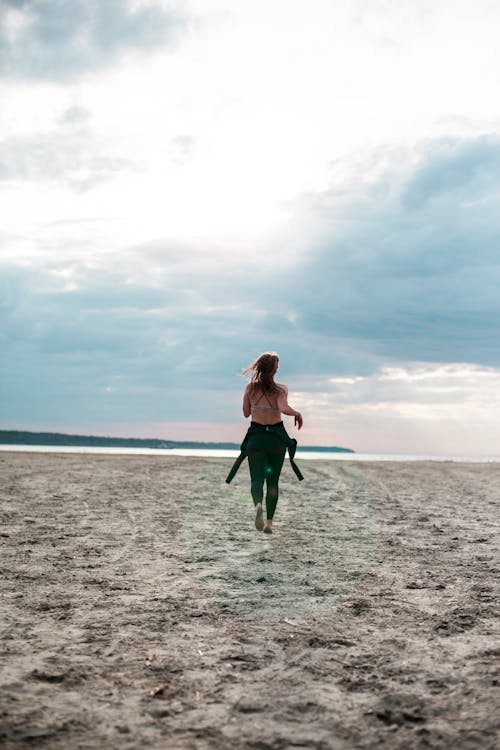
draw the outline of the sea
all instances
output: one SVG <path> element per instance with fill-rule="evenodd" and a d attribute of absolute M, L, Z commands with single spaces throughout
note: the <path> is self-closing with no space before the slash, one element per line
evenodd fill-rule
<path fill-rule="evenodd" d="M 210 458 L 236 458 L 239 454 L 239 450 L 179 448 L 171 449 L 157 448 L 98 447 L 43 445 L 15 445 L 1 444 L 0 452 L 58 453 L 79 454 L 116 455 L 140 455 L 161 457 L 178 456 Z M 474 456 L 456 455 L 425 455 L 403 454 L 323 452 L 303 451 L 298 448 L 296 455 L 297 460 L 347 461 L 351 462 L 376 461 L 387 461 L 406 462 L 421 461 L 483 463 L 500 463 L 500 455 L 493 456 L 479 455 Z"/>

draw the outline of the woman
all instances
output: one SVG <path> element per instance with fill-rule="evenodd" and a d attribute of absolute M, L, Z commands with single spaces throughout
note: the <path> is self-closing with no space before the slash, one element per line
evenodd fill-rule
<path fill-rule="evenodd" d="M 251 492 L 256 511 L 255 526 L 257 530 L 262 530 L 266 533 L 272 533 L 272 522 L 278 499 L 278 482 L 286 451 L 288 445 L 293 468 L 300 480 L 302 477 L 292 459 L 297 443 L 288 436 L 281 420 L 281 414 L 294 416 L 294 423 L 300 431 L 303 424 L 302 414 L 288 405 L 288 389 L 284 384 L 276 383 L 274 377 L 279 367 L 279 358 L 276 353 L 268 352 L 262 354 L 243 371 L 251 378 L 244 392 L 243 405 L 243 413 L 246 418 L 251 417 L 251 425 L 248 431 L 246 441 L 246 453 L 249 463 L 251 482 Z M 266 524 L 263 517 L 263 495 L 264 481 L 266 481 Z M 290 452 L 290 446 L 293 442 L 293 453 Z"/>

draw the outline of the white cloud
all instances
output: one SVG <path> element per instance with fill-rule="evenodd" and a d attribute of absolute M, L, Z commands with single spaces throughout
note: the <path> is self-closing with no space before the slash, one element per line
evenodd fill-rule
<path fill-rule="evenodd" d="M 409 363 L 404 366 L 387 366 L 368 376 L 347 378 L 331 378 L 324 382 L 324 390 L 316 393 L 302 392 L 295 399 L 303 412 L 306 424 L 303 435 L 304 442 L 323 442 L 327 435 L 337 443 L 353 447 L 359 451 L 374 452 L 454 455 L 495 455 L 500 437 L 500 369 L 462 363 Z"/>
<path fill-rule="evenodd" d="M 112 66 L 67 85 L 32 84 L 14 87 L 5 82 L 1 95 L 10 101 L 3 138 L 24 137 L 33 143 L 45 133 L 54 140 L 45 150 L 56 155 L 61 144 L 60 186 L 45 185 L 4 195 L 10 216 L 37 214 L 39 205 L 52 218 L 54 204 L 67 216 L 117 218 L 124 233 L 140 242 L 156 236 L 187 237 L 269 231 L 291 214 L 289 202 L 305 191 L 316 191 L 330 185 L 346 185 L 354 161 L 380 144 L 410 144 L 425 137 L 469 135 L 499 128 L 500 106 L 491 72 L 500 64 L 500 54 L 494 33 L 500 10 L 487 2 L 354 4 L 350 2 L 273 2 L 239 3 L 202 0 L 183 6 L 190 19 L 189 33 L 182 34 L 177 45 L 154 46 L 156 53 L 137 60 L 111 55 L 122 47 L 110 45 Z M 69 163 L 64 161 L 65 143 L 54 126 L 67 112 L 84 111 L 91 117 L 92 135 L 88 135 L 91 153 L 103 145 L 112 164 L 101 167 L 107 175 L 119 163 L 142 165 L 140 173 L 121 174 L 119 181 L 110 180 L 105 190 L 92 191 L 85 201 L 63 192 L 75 184 Z M 146 45 L 142 29 L 169 23 L 169 5 L 141 5 L 133 14 L 130 5 L 113 2 L 109 6 L 120 22 L 113 25 L 117 45 Z M 93 7 L 95 24 L 89 26 L 88 35 L 99 40 L 109 20 L 99 4 L 79 2 L 64 5 L 63 19 L 72 34 Z M 22 13 L 34 12 L 37 20 L 29 33 L 41 36 L 43 13 L 55 18 L 60 4 L 46 1 L 35 14 L 33 3 L 21 3 Z M 92 163 L 86 173 L 76 175 L 76 184 L 101 186 L 101 168 Z M 49 32 L 63 44 L 62 20 Z M 474 55 L 462 54 L 474 38 Z"/>

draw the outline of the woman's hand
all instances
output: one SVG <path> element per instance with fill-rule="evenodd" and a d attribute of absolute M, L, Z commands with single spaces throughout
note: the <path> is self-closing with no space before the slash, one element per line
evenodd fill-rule
<path fill-rule="evenodd" d="M 303 424 L 303 421 L 301 413 L 293 409 L 288 403 L 288 389 L 284 384 L 279 384 L 281 391 L 278 397 L 278 407 L 282 413 L 294 417 L 294 424 L 300 430 Z"/>

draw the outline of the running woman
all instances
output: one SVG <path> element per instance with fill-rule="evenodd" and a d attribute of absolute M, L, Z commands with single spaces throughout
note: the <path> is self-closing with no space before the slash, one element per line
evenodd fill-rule
<path fill-rule="evenodd" d="M 245 390 L 243 400 L 243 413 L 246 418 L 251 417 L 251 423 L 244 442 L 249 464 L 252 497 L 256 511 L 255 524 L 256 529 L 268 534 L 272 534 L 272 523 L 278 499 L 279 489 L 278 484 L 287 446 L 293 468 L 299 479 L 303 478 L 293 460 L 297 442 L 288 436 L 281 419 L 282 414 L 293 416 L 295 425 L 300 430 L 303 424 L 302 414 L 288 404 L 288 389 L 286 385 L 275 382 L 274 378 L 279 366 L 279 356 L 274 352 L 267 352 L 262 354 L 243 371 L 251 378 Z M 264 481 L 266 485 L 266 523 L 263 516 Z"/>

